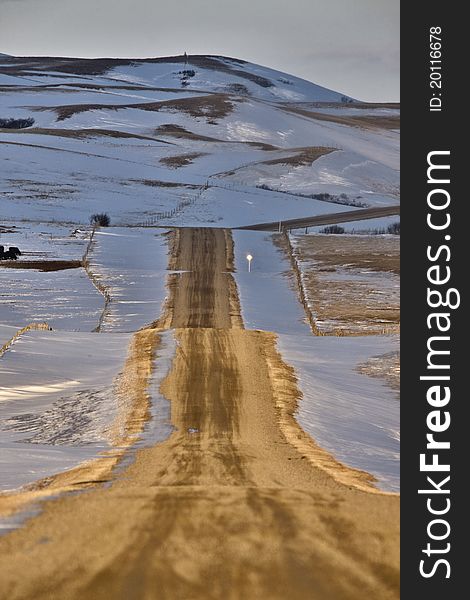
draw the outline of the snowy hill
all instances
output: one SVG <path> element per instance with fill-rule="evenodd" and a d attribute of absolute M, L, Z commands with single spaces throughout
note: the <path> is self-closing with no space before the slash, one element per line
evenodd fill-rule
<path fill-rule="evenodd" d="M 380 357 L 396 356 L 396 338 L 369 335 L 378 331 L 396 331 L 398 310 L 397 237 L 390 244 L 358 243 L 358 236 L 303 236 L 304 228 L 348 221 L 350 227 L 380 227 L 396 222 L 399 200 L 399 106 L 391 104 L 372 105 L 353 101 L 342 94 L 259 65 L 223 57 L 197 56 L 138 60 L 3 56 L 0 60 L 0 246 L 20 248 L 19 261 L 0 261 L 0 346 L 6 349 L 17 332 L 25 331 L 0 361 L 3 399 L 0 403 L 0 464 L 6 467 L 0 490 L 12 489 L 98 456 L 106 462 L 138 438 L 139 448 L 159 442 L 173 431 L 172 404 L 200 379 L 205 411 L 233 392 L 234 397 L 221 408 L 233 413 L 246 394 L 258 401 L 245 384 L 257 370 L 264 373 L 269 394 L 263 401 L 274 409 L 274 382 L 283 378 L 276 352 L 295 369 L 299 390 L 292 393 L 292 402 L 298 403 L 299 423 L 329 452 L 354 467 L 374 473 L 386 489 L 398 489 L 398 402 L 378 377 L 388 378 Z M 184 363 L 181 386 L 167 400 L 160 383 Z M 111 226 L 91 229 L 90 216 L 109 215 Z M 210 383 L 211 369 L 227 380 L 227 391 Z M 187 429 L 190 436 L 219 428 L 201 419 L 202 429 Z M 294 390 L 292 371 L 286 367 L 287 388 Z M 195 347 L 180 346 L 188 331 Z M 267 227 L 284 234 L 249 230 Z M 92 481 L 79 470 L 79 483 Z M 318 239 L 328 241 L 320 253 Z"/>
<path fill-rule="evenodd" d="M 0 219 L 56 220 L 85 223 L 92 212 L 108 211 L 114 224 L 124 224 L 157 221 L 164 225 L 214 224 L 232 226 L 343 211 L 353 208 L 397 204 L 399 191 L 399 108 L 395 105 L 370 105 L 354 101 L 340 93 L 271 69 L 231 58 L 212 56 L 181 56 L 150 59 L 82 59 L 43 57 L 3 57 L 0 66 L 0 120 L 0 158 L 4 158 Z M 32 127 L 18 128 L 25 119 L 35 119 Z"/>
<path fill-rule="evenodd" d="M 181 56 L 150 59 L 96 59 L 20 58 L 8 57 L 12 59 L 11 70 L 28 77 L 43 76 L 46 71 L 54 72 L 57 78 L 59 72 L 69 79 L 71 75 L 77 75 L 82 79 L 92 77 L 105 77 L 116 81 L 148 86 L 171 88 L 182 86 L 206 91 L 252 95 L 257 98 L 269 100 L 339 102 L 350 99 L 344 95 L 299 78 L 264 67 L 236 59 L 217 56 Z"/>

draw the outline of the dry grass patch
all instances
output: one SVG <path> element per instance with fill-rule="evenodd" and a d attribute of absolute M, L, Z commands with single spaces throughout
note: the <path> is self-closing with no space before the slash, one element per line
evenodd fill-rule
<path fill-rule="evenodd" d="M 222 140 L 208 136 L 197 134 L 193 132 L 189 131 L 183 127 L 176 124 L 164 124 L 155 129 L 155 134 L 172 137 L 179 139 L 187 139 L 193 141 L 216 142 L 222 142 Z"/>
<path fill-rule="evenodd" d="M 324 155 L 326 155 L 334 151 L 334 148 L 322 147 L 307 147 L 303 148 L 291 149 L 296 153 L 290 156 L 263 161 L 261 164 L 272 165 L 283 164 L 293 166 L 304 166 L 311 165 L 315 160 Z"/>
<path fill-rule="evenodd" d="M 294 237 L 294 263 L 299 272 L 299 278 L 305 298 L 304 304 L 319 335 L 354 335 L 392 333 L 398 333 L 400 321 L 399 305 L 400 301 L 399 284 L 400 265 L 399 260 L 399 238 L 376 236 L 305 236 Z"/>
<path fill-rule="evenodd" d="M 394 130 L 396 129 L 400 129 L 400 115 L 392 115 L 388 116 L 380 115 L 366 115 L 364 116 L 357 116 L 351 117 L 352 120 L 357 122 L 362 125 L 367 126 L 372 126 L 373 128 L 390 129 Z"/>
<path fill-rule="evenodd" d="M 279 148 L 270 144 L 262 142 L 248 141 L 224 140 L 192 132 L 177 124 L 164 124 L 155 129 L 155 134 L 162 136 L 167 136 L 179 139 L 187 139 L 193 141 L 211 142 L 225 144 L 233 144 L 240 143 L 261 149 L 267 151 L 271 151 L 278 150 Z"/>
<path fill-rule="evenodd" d="M 193 163 L 196 158 L 206 155 L 206 153 L 190 153 L 188 154 L 165 157 L 160 159 L 159 162 L 170 168 L 177 168 L 186 166 Z"/>
<path fill-rule="evenodd" d="M 364 269 L 382 272 L 390 272 L 400 275 L 400 236 L 393 237 L 373 236 L 354 236 L 344 235 L 342 236 L 299 236 L 300 247 L 306 258 L 311 260 L 315 260 L 323 270 L 328 270 L 328 267 L 333 267 L 346 266 L 350 269 L 362 270 Z"/>
<path fill-rule="evenodd" d="M 44 272 L 49 272 L 62 270 L 79 268 L 83 266 L 82 261 L 76 260 L 36 260 L 32 261 L 24 260 L 9 260 L 7 261 L 0 261 L 0 268 L 27 269 L 32 269 Z"/>
<path fill-rule="evenodd" d="M 48 107 L 35 107 L 30 110 L 40 111 L 54 111 L 57 115 L 57 121 L 63 121 L 79 113 L 95 110 L 101 110 L 116 111 L 128 109 L 135 109 L 154 112 L 163 111 L 177 111 L 185 113 L 193 117 L 202 117 L 211 120 L 224 117 L 233 111 L 234 105 L 229 95 L 223 94 L 209 94 L 187 98 L 180 98 L 155 102 L 146 102 L 127 104 L 105 104 L 99 103 L 81 104 L 63 105 Z"/>
<path fill-rule="evenodd" d="M 157 141 L 161 143 L 168 143 L 163 140 L 159 140 L 155 138 L 148 136 L 133 133 L 129 133 L 122 131 L 93 128 L 79 129 L 65 129 L 43 128 L 36 128 L 38 127 L 21 130 L 16 130 L 0 129 L 0 133 L 15 133 L 43 135 L 79 139 L 83 139 L 97 137 L 106 137 L 118 139 L 137 139 L 151 141 Z"/>
<path fill-rule="evenodd" d="M 211 94 L 187 98 L 179 98 L 161 102 L 159 110 L 176 111 L 182 112 L 194 117 L 202 117 L 210 119 L 216 119 L 226 117 L 233 111 L 234 105 L 229 96 L 225 94 Z"/>
<path fill-rule="evenodd" d="M 197 184 L 192 184 L 179 182 L 175 182 L 159 180 L 134 180 L 133 178 L 132 182 L 141 184 L 150 187 L 174 188 L 178 188 L 182 187 L 188 189 L 196 190 L 203 187 Z"/>
<path fill-rule="evenodd" d="M 291 103 L 291 106 L 309 110 L 317 108 L 334 108 L 338 109 L 345 108 L 361 109 L 365 110 L 378 109 L 385 109 L 400 110 L 400 102 L 394 102 L 351 102 L 346 103 L 342 102 L 326 102 L 319 101 L 315 102 L 299 102 Z"/>
<path fill-rule="evenodd" d="M 337 115 L 318 112 L 295 107 L 287 107 L 281 105 L 280 107 L 289 112 L 310 118 L 316 120 L 330 122 L 347 126 L 358 127 L 373 129 L 400 129 L 400 115 L 389 115 L 385 116 L 381 115 L 365 115 L 363 116 Z"/>

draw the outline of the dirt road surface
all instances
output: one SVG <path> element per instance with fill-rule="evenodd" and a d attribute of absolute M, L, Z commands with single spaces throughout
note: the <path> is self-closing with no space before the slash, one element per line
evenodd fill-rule
<path fill-rule="evenodd" d="M 170 280 L 171 295 L 159 325 L 173 328 L 178 346 L 171 370 L 162 385 L 162 392 L 171 402 L 171 419 L 176 429 L 165 442 L 138 451 L 133 464 L 115 476 L 111 485 L 45 501 L 42 512 L 23 527 L 0 539 L 1 582 L 0 598 L 11 600 L 111 600 L 286 599 L 350 600 L 369 597 L 379 600 L 398 599 L 398 497 L 366 490 L 367 482 L 361 486 L 335 476 L 316 463 L 315 447 L 295 424 L 292 414 L 298 394 L 292 369 L 283 363 L 275 347 L 275 334 L 243 329 L 233 278 L 233 258 L 230 232 L 222 230 L 186 229 L 174 233 L 170 266 L 186 272 Z"/>

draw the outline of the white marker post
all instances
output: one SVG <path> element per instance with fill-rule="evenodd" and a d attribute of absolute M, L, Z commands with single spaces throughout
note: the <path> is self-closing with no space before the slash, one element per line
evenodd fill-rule
<path fill-rule="evenodd" d="M 251 262 L 253 258 L 253 257 L 251 254 L 247 254 L 246 259 L 247 257 L 248 265 L 248 272 L 251 272 Z"/>

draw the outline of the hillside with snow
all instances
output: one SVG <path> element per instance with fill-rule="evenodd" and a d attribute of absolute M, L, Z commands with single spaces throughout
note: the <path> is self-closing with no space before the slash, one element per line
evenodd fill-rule
<path fill-rule="evenodd" d="M 267 376 L 260 384 L 270 410 L 278 409 L 275 382 L 291 380 L 293 367 L 298 383 L 285 413 L 295 413 L 304 431 L 344 464 L 372 473 L 383 490 L 399 490 L 398 394 L 388 381 L 398 351 L 399 299 L 399 236 L 315 235 L 323 226 L 337 224 L 350 231 L 399 232 L 399 105 L 369 104 L 273 69 L 221 56 L 182 56 L 151 59 L 93 59 L 0 56 L 0 342 L 0 465 L 6 474 L 0 481 L 0 490 L 9 490 L 68 469 L 109 449 L 118 454 L 135 443 L 150 445 L 168 437 L 173 429 L 198 435 L 216 431 L 217 443 L 227 434 L 220 424 L 174 423 L 160 385 L 188 354 L 190 367 L 174 377 L 195 394 L 188 406 L 207 396 L 207 407 L 229 397 L 234 431 L 238 431 L 238 417 L 256 398 L 242 387 L 258 372 Z M 146 416 L 129 438 L 124 433 L 144 395 Z M 110 218 L 110 227 L 91 227 L 91 216 Z M 252 437 L 242 445 L 251 451 L 239 464 L 252 464 Z M 198 393 L 198 382 L 216 377 L 223 376 Z M 277 354 L 290 368 L 278 377 Z M 182 330 L 191 343 L 181 347 Z M 239 367 L 238 348 L 247 353 Z M 172 403 L 187 394 L 176 390 Z M 11 258 L 15 248 L 22 252 L 17 261 Z"/>
<path fill-rule="evenodd" d="M 0 60 L 0 158 L 2 165 L 0 219 L 87 223 L 92 212 L 108 212 L 114 225 L 157 223 L 163 225 L 212 225 L 231 226 L 341 212 L 352 209 L 391 205 L 399 203 L 399 109 L 397 105 L 371 105 L 357 102 L 347 96 L 281 72 L 231 58 L 208 56 L 171 57 L 139 60 L 111 59 L 21 58 L 2 56 Z M 34 119 L 30 127 L 15 128 L 14 121 Z"/>

